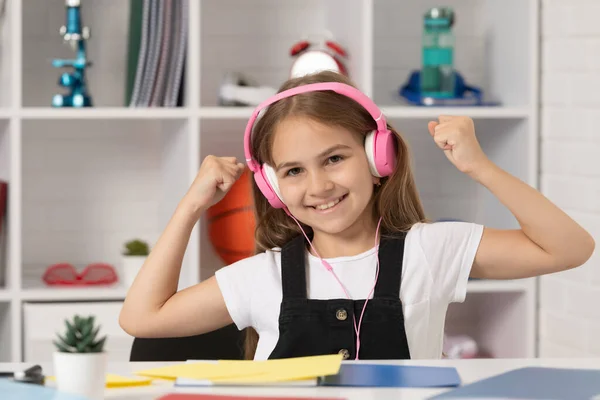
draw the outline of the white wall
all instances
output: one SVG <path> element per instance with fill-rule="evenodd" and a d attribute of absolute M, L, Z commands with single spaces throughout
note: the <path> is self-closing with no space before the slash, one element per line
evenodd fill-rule
<path fill-rule="evenodd" d="M 541 179 L 542 191 L 592 233 L 596 241 L 600 243 L 600 133 L 597 125 L 600 117 L 600 26 L 597 22 L 600 4 L 597 0 L 580 0 L 569 2 L 558 0 L 544 0 L 542 6 L 542 103 L 541 128 L 542 142 Z M 584 266 L 577 269 L 541 278 L 540 320 L 540 357 L 600 356 L 600 266 L 600 251 L 597 251 Z"/>

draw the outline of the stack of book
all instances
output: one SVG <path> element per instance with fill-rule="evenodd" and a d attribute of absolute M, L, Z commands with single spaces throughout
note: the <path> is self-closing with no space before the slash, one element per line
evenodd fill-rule
<path fill-rule="evenodd" d="M 130 17 L 127 68 L 127 83 L 125 103 L 130 107 L 175 107 L 182 106 L 188 31 L 188 0 L 130 0 Z"/>

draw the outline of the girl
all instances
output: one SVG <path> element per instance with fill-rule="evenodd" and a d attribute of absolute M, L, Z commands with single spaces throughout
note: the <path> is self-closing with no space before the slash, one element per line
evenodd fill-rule
<path fill-rule="evenodd" d="M 328 71 L 286 81 L 275 98 L 258 107 L 247 126 L 245 147 L 247 163 L 255 174 L 254 197 L 257 221 L 256 238 L 258 253 L 254 256 L 220 269 L 213 277 L 180 292 L 176 291 L 182 260 L 192 229 L 204 211 L 223 197 L 245 167 L 233 157 L 208 156 L 127 294 L 119 319 L 123 330 L 136 337 L 189 336 L 209 332 L 233 323 L 240 329 L 248 328 L 246 358 L 260 359 L 340 353 L 346 358 L 377 359 L 439 358 L 442 353 L 444 323 L 448 303 L 464 301 L 468 278 L 509 279 L 530 277 L 561 271 L 581 265 L 590 257 L 595 245 L 591 235 L 539 193 L 492 163 L 480 149 L 471 118 L 443 116 L 427 125 L 432 139 L 453 165 L 492 192 L 518 219 L 521 229 L 499 230 L 463 222 L 427 223 L 414 181 L 407 145 L 372 102 L 341 75 Z"/>

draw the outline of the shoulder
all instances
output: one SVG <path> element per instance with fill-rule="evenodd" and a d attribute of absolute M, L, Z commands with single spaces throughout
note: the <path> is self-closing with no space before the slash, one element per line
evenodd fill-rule
<path fill-rule="evenodd" d="M 421 222 L 415 223 L 407 233 L 407 239 L 409 238 L 414 241 L 432 240 L 435 239 L 451 240 L 458 235 L 473 234 L 477 235 L 483 231 L 483 225 L 471 222 L 457 221 L 439 221 L 437 222 Z"/>
<path fill-rule="evenodd" d="M 251 283 L 255 283 L 259 284 L 264 282 L 267 277 L 278 278 L 281 276 L 281 254 L 280 249 L 271 249 L 243 259 L 223 267 L 215 272 L 215 276 L 219 282 L 232 281 L 239 281 L 246 284 Z"/>
<path fill-rule="evenodd" d="M 241 277 L 252 276 L 263 273 L 270 273 L 277 269 L 280 269 L 280 253 L 279 249 L 271 249 L 240 260 L 226 266 L 216 271 L 217 279 L 224 276 L 228 277 L 233 275 Z"/>
<path fill-rule="evenodd" d="M 461 301 L 464 297 L 465 286 L 477 251 L 483 234 L 484 226 L 476 223 L 459 221 L 442 221 L 430 223 L 416 223 L 407 234 L 407 247 L 419 250 L 420 256 L 429 272 L 434 286 L 433 290 L 445 299 L 452 301 Z"/>
<path fill-rule="evenodd" d="M 436 254 L 442 254 L 447 255 L 451 252 L 463 248 L 478 245 L 483 233 L 483 225 L 475 223 L 459 221 L 441 221 L 439 222 L 415 223 L 407 233 L 406 240 L 407 247 L 411 248 L 416 247 L 423 251 L 426 257 L 430 259 Z"/>

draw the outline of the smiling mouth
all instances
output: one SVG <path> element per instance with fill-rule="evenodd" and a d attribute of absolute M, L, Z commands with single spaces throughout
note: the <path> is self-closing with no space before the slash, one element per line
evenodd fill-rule
<path fill-rule="evenodd" d="M 316 206 L 309 206 L 312 208 L 318 211 L 325 211 L 333 208 L 347 197 L 347 194 L 344 195 L 335 200 L 333 200 L 325 204 L 323 204 Z"/>

